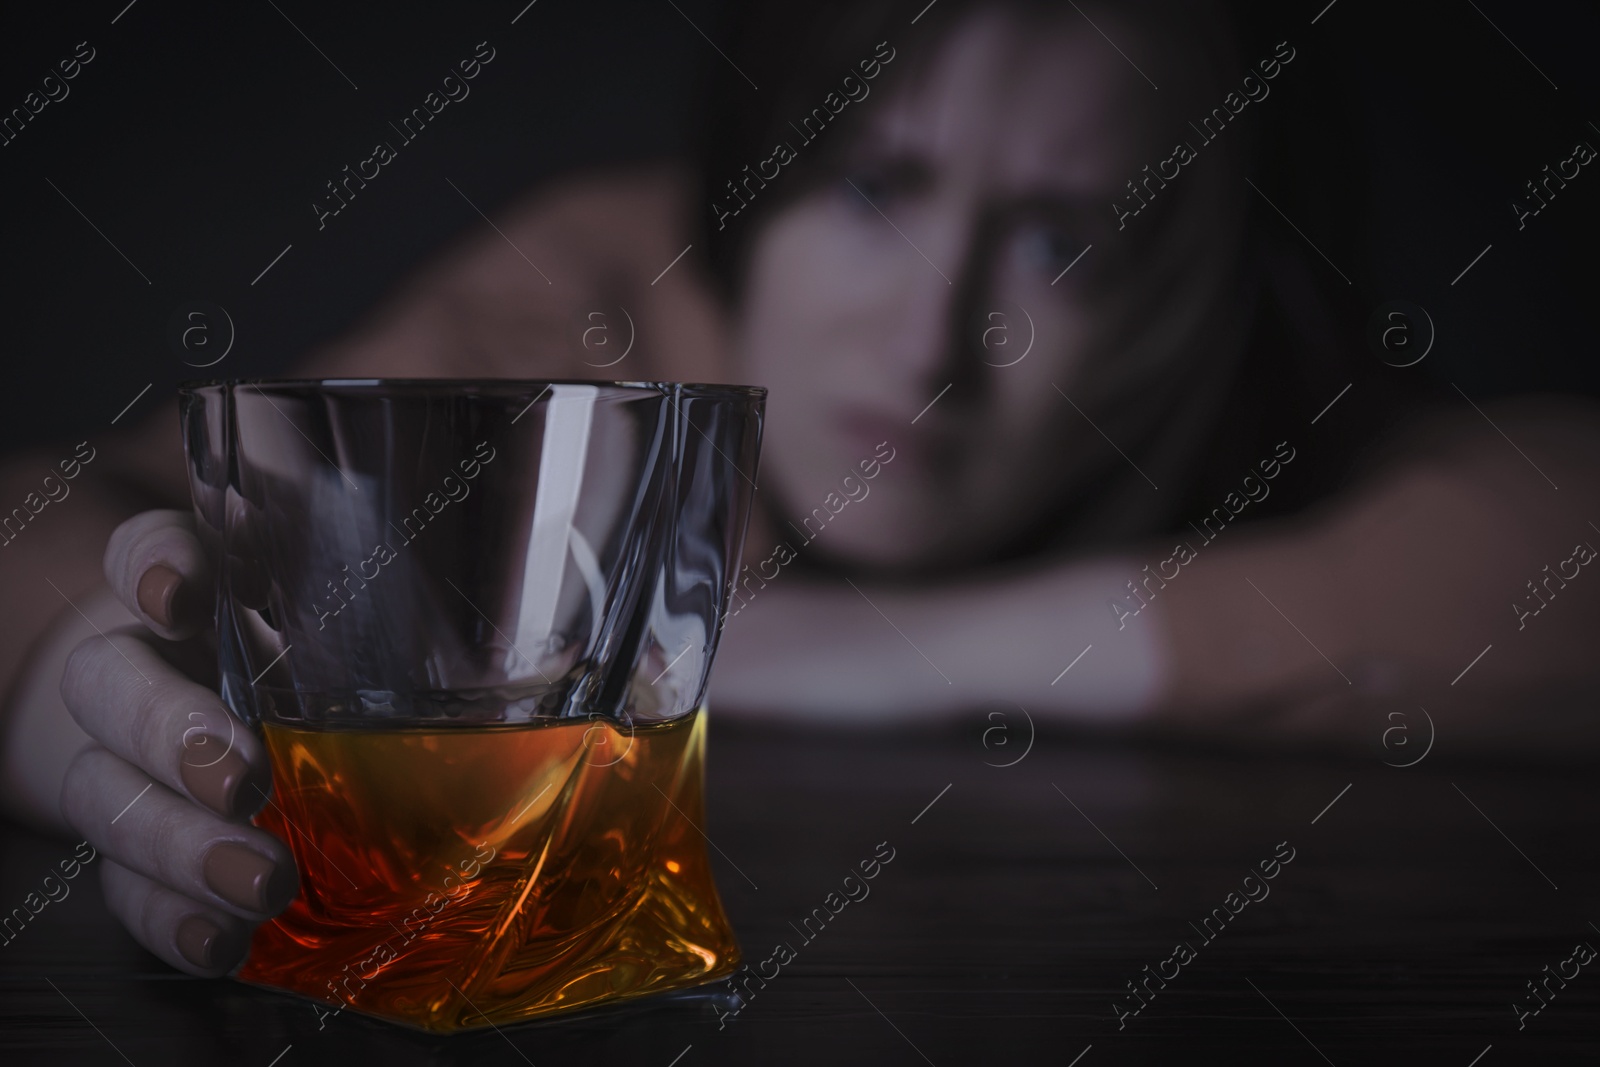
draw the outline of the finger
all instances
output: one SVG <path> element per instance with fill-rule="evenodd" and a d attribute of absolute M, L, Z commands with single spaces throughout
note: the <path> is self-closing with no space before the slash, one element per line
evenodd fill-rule
<path fill-rule="evenodd" d="M 88 746 L 74 759 L 64 780 L 61 802 L 63 817 L 97 849 L 126 868 L 195 901 L 256 923 L 284 909 L 298 890 L 298 876 L 289 847 L 269 833 L 249 825 L 227 822 L 196 806 L 100 746 Z"/>
<path fill-rule="evenodd" d="M 85 639 L 69 654 L 60 690 L 69 712 L 85 732 L 117 756 L 134 765 L 170 789 L 183 794 L 225 818 L 244 819 L 261 808 L 271 788 L 270 764 L 262 742 L 227 710 L 216 693 L 187 678 L 164 659 L 146 640 L 127 630 Z"/>
<path fill-rule="evenodd" d="M 159 635 L 173 640 L 191 635 L 206 624 L 209 605 L 203 591 L 211 587 L 205 555 L 195 533 L 193 516 L 177 510 L 146 511 L 122 523 L 111 535 L 103 562 L 107 581 L 122 603 Z"/>
<path fill-rule="evenodd" d="M 253 924 L 221 910 L 185 896 L 108 859 L 102 859 L 102 882 L 108 909 L 118 918 L 140 944 L 175 968 L 203 977 L 218 977 L 227 973 L 242 960 L 248 948 Z"/>

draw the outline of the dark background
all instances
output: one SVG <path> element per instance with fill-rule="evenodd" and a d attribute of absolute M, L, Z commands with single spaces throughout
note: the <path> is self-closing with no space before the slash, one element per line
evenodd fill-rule
<path fill-rule="evenodd" d="M 630 3 L 539 0 L 512 24 L 527 0 L 394 9 L 251 0 L 237 5 L 114 0 L 9 13 L 0 44 L 0 108 L 9 111 L 84 39 L 98 55 L 0 156 L 7 398 L 0 447 L 99 433 L 148 382 L 155 384 L 120 426 L 151 415 L 182 377 L 281 375 L 306 350 L 341 332 L 444 243 L 487 225 L 445 180 L 452 181 L 491 217 L 518 193 L 562 171 L 681 153 L 690 142 L 702 64 L 724 62 L 695 28 L 726 42 L 719 4 L 693 0 Z M 1600 10 L 1594 4 L 1448 0 L 1402 4 L 1341 0 L 1309 26 L 1327 0 L 1295 1 L 1266 9 L 1301 54 L 1290 75 L 1351 109 L 1350 129 L 1303 127 L 1306 167 L 1359 165 L 1366 224 L 1343 234 L 1313 212 L 1295 213 L 1295 189 L 1269 185 L 1274 199 L 1349 276 L 1369 306 L 1402 297 L 1428 309 L 1439 335 L 1424 371 L 1479 397 L 1536 389 L 1600 390 L 1593 352 L 1600 167 L 1591 165 L 1519 233 L 1510 204 L 1527 179 L 1568 156 L 1579 138 L 1600 147 L 1596 98 Z M 311 206 L 326 181 L 357 161 L 484 39 L 498 52 L 462 103 L 452 103 L 320 233 Z M 238 334 L 228 358 L 207 372 L 189 369 L 167 335 L 177 309 L 196 299 L 225 307 Z M 1490 242 L 1494 246 L 1455 287 L 1449 282 Z M 253 287 L 250 282 L 290 243 L 294 247 Z"/>

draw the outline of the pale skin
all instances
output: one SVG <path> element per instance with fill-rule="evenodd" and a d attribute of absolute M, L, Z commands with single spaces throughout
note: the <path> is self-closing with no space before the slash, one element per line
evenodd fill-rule
<path fill-rule="evenodd" d="M 1303 517 L 1228 531 L 1129 619 L 1105 605 L 1173 549 L 1169 539 L 1133 540 L 1111 555 L 1058 555 L 994 569 L 977 562 L 1075 483 L 1100 441 L 1053 398 L 1052 383 L 1071 388 L 1103 329 L 1087 259 L 1082 281 L 1049 285 L 1072 249 L 1053 228 L 1110 199 L 1137 152 L 1141 81 L 1080 26 L 1040 33 L 985 15 L 959 34 L 916 88 L 884 98 L 853 174 L 901 232 L 837 182 L 793 201 L 755 237 L 742 303 L 727 312 L 687 260 L 650 284 L 688 241 L 686 184 L 676 172 L 592 180 L 539 195 L 476 239 L 424 273 L 368 326 L 295 370 L 305 376 L 604 376 L 753 381 L 772 389 L 759 516 L 745 558 L 757 561 L 879 441 L 893 441 L 897 457 L 828 528 L 818 547 L 855 570 L 854 585 L 790 571 L 769 582 L 726 626 L 711 696 L 727 712 L 843 724 L 911 726 L 997 702 L 1025 706 L 1034 717 L 1099 727 L 1371 746 L 1389 709 L 1429 703 L 1454 749 L 1593 751 L 1596 734 L 1557 698 L 1594 690 L 1600 592 L 1574 588 L 1524 632 L 1509 607 L 1544 564 L 1566 559 L 1599 515 L 1600 438 L 1593 409 L 1573 401 L 1530 400 L 1447 413 L 1395 440 L 1365 476 Z M 287 845 L 248 824 L 270 780 L 261 741 L 229 718 L 209 683 L 202 606 L 209 576 L 189 522 L 174 419 L 166 412 L 135 433 L 107 440 L 66 499 L 0 553 L 0 576 L 14 609 L 0 619 L 0 669 L 10 688 L 0 745 L 5 806 L 14 817 L 95 845 L 110 907 L 151 952 L 189 974 L 224 975 L 243 957 L 251 927 L 288 904 L 296 883 Z M 920 412 L 953 377 L 949 300 L 973 278 L 1032 311 L 1039 337 L 1030 356 Z M 600 296 L 631 308 L 641 341 L 628 366 L 597 370 L 570 338 Z M 1018 203 L 1041 204 L 979 255 L 972 237 L 984 211 Z M 0 469 L 0 491 L 20 500 L 52 457 L 23 456 Z M 1508 696 L 1519 696 L 1516 730 L 1503 719 Z M 1450 680 L 1492 643 L 1459 686 Z"/>

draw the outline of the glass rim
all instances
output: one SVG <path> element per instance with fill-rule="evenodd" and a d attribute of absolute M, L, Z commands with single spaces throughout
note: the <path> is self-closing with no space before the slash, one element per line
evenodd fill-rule
<path fill-rule="evenodd" d="M 388 389 L 403 390 L 451 389 L 493 392 L 523 392 L 535 388 L 562 385 L 586 385 L 640 393 L 664 394 L 679 389 L 753 399 L 764 399 L 768 393 L 767 387 L 727 383 L 709 383 L 635 379 L 621 380 L 569 378 L 431 378 L 417 377 L 285 378 L 258 377 L 254 378 L 186 379 L 177 384 L 178 392 L 195 392 L 205 389 L 245 386 L 296 389 L 344 388 L 377 392 Z"/>

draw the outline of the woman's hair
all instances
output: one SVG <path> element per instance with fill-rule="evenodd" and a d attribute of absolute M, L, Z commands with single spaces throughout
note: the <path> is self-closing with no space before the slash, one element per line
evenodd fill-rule
<path fill-rule="evenodd" d="M 1161 526 L 1209 506 L 1237 485 L 1238 475 L 1290 433 L 1304 441 L 1307 417 L 1349 383 L 1363 399 L 1318 432 L 1318 444 L 1258 515 L 1295 509 L 1343 481 L 1367 442 L 1393 417 L 1400 384 L 1365 351 L 1358 291 L 1333 263 L 1352 271 L 1363 258 L 1366 175 L 1334 71 L 1315 60 L 1316 39 L 1269 0 L 1100 0 L 1079 4 L 1041 0 L 807 0 L 764 0 L 735 7 L 717 36 L 732 63 L 715 56 L 705 69 L 703 125 L 697 147 L 703 248 L 711 273 L 726 300 L 736 304 L 752 243 L 773 213 L 837 175 L 871 103 L 845 106 L 821 133 L 802 143 L 798 124 L 817 110 L 886 45 L 894 55 L 869 88 L 880 98 L 924 75 L 940 45 L 980 8 L 1001 10 L 1019 19 L 1101 32 L 1114 17 L 1116 36 L 1130 26 L 1137 41 L 1121 43 L 1142 57 L 1162 84 L 1155 101 L 1162 109 L 1144 149 L 1152 167 L 1207 114 L 1285 45 L 1299 59 L 1270 82 L 1270 96 L 1252 105 L 1189 168 L 1159 209 L 1118 235 L 1124 304 L 1104 303 L 1105 318 L 1144 319 L 1144 334 L 1090 371 L 1082 387 L 1090 410 L 1127 410 L 1146 397 L 1154 420 L 1186 424 L 1188 463 L 1181 495 L 1170 495 Z M 1195 249 L 1215 247 L 1218 276 L 1202 288 L 1210 308 L 1178 306 L 1175 272 L 1195 270 Z M 1173 348 L 1231 347 L 1234 354 L 1210 366 L 1173 367 Z M 780 142 L 796 146 L 794 157 L 770 182 L 748 180 Z M 1211 390 L 1211 411 L 1191 420 L 1201 390 Z M 1017 550 L 1032 551 L 1051 543 L 1046 528 Z M 1315 249 L 1293 226 L 1310 226 L 1317 236 Z"/>
<path fill-rule="evenodd" d="M 727 296 L 738 294 L 741 257 L 761 221 L 828 175 L 848 149 L 864 109 L 850 105 L 771 182 L 750 199 L 749 208 L 718 226 L 713 204 L 737 204 L 731 192 L 780 142 L 801 143 L 800 121 L 817 112 L 848 76 L 862 81 L 859 65 L 885 42 L 896 56 L 872 90 L 881 96 L 921 72 L 945 37 L 979 9 L 1003 9 L 1027 20 L 1077 22 L 1092 28 L 1087 12 L 1118 11 L 1191 76 L 1180 80 L 1168 66 L 1168 97 L 1211 90 L 1215 96 L 1177 101 L 1175 115 L 1199 118 L 1291 32 L 1291 24 L 1272 0 L 1241 0 L 1235 3 L 1183 0 L 1107 0 L 1079 5 L 1062 0 L 843 0 L 758 0 L 730 6 L 719 35 L 736 64 L 714 55 L 706 60 L 701 78 L 702 122 L 695 133 L 700 182 L 699 208 L 707 260 Z M 1354 153 L 1330 150 L 1351 140 L 1339 93 L 1324 70 L 1279 80 L 1271 86 L 1278 103 L 1253 110 L 1244 125 L 1255 180 L 1284 191 L 1273 201 L 1326 221 L 1334 242 L 1357 236 L 1350 223 L 1362 216 L 1359 195 L 1364 187 Z M 1151 143 L 1152 161 L 1168 146 L 1160 140 Z"/>

